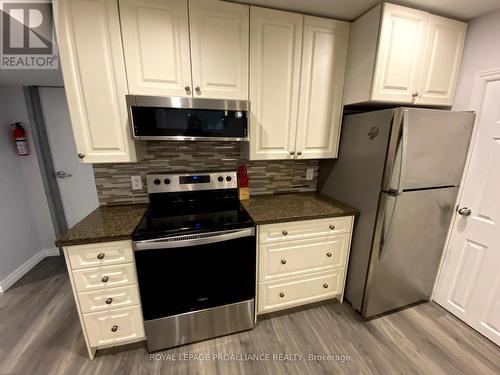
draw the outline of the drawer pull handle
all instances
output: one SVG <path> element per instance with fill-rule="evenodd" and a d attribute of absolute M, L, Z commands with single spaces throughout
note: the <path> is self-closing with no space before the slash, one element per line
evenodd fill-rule
<path fill-rule="evenodd" d="M 287 262 L 285 259 L 282 259 L 281 262 L 281 264 L 285 265 Z"/>
<path fill-rule="evenodd" d="M 113 302 L 113 299 L 110 297 L 106 299 L 105 303 L 109 305 L 110 304 Z"/>
<path fill-rule="evenodd" d="M 101 254 L 100 252 L 97 256 L 97 259 L 102 260 L 105 256 L 105 254 L 101 252 Z"/>
<path fill-rule="evenodd" d="M 288 232 L 285 230 L 283 230 L 282 233 L 285 237 L 286 236 L 288 235 Z"/>
<path fill-rule="evenodd" d="M 118 326 L 117 325 L 113 325 L 111 329 L 112 332 L 117 332 L 118 328 Z"/>
<path fill-rule="evenodd" d="M 335 229 L 335 225 L 331 225 L 329 226 L 330 230 L 334 230 Z"/>
<path fill-rule="evenodd" d="M 323 284 L 323 288 L 327 289 L 328 288 L 328 284 L 324 283 L 326 284 Z"/>
<path fill-rule="evenodd" d="M 109 280 L 109 277 L 107 276 L 103 276 L 101 280 L 104 284 L 105 283 Z"/>
<path fill-rule="evenodd" d="M 279 296 L 282 298 L 286 295 L 282 292 L 280 292 Z"/>
<path fill-rule="evenodd" d="M 327 257 L 332 257 L 332 253 L 330 252 L 328 252 L 326 253 Z"/>

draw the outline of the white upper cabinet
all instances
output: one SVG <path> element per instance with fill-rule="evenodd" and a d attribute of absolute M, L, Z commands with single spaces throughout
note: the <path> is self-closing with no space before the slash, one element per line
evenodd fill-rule
<path fill-rule="evenodd" d="M 126 67 L 130 93 L 138 95 L 159 95 L 248 100 L 248 78 L 249 6 L 212 0 L 119 0 Z"/>
<path fill-rule="evenodd" d="M 60 56 L 65 88 L 77 151 L 82 162 L 91 163 L 131 162 L 137 161 L 135 146 L 130 136 L 125 98 L 127 91 L 127 85 L 123 55 L 118 8 L 115 0 L 68 0 L 60 1 L 54 0 L 54 9 Z"/>
<path fill-rule="evenodd" d="M 190 49 L 188 15 L 188 6 L 186 0 L 119 0 L 122 33 L 129 90 L 131 94 L 176 96 L 190 96 L 192 91 Z"/>
<path fill-rule="evenodd" d="M 388 3 L 382 3 L 352 23 L 350 36 L 344 104 L 375 102 L 448 106 L 452 105 L 464 43 L 466 24 L 458 21 L 432 15 L 426 12 Z"/>
<path fill-rule="evenodd" d="M 442 17 L 431 15 L 429 19 L 429 24 L 426 49 L 423 61 L 422 73 L 418 90 L 418 96 L 416 100 L 416 104 L 440 105 L 451 105 L 453 101 L 455 90 L 461 63 L 467 25 L 465 23 Z"/>
<path fill-rule="evenodd" d="M 419 81 L 422 60 L 424 52 L 428 21 L 428 13 L 391 4 L 384 4 L 384 9 L 379 40 L 377 59 L 375 65 L 371 97 L 371 100 L 390 101 L 411 103 Z"/>
<path fill-rule="evenodd" d="M 250 16 L 250 134 L 249 157 L 254 160 L 263 159 L 293 159 L 295 151 L 295 141 L 298 107 L 303 16 L 299 14 L 254 7 L 250 8 Z"/>
<path fill-rule="evenodd" d="M 192 70 L 194 97 L 201 97 L 242 100 L 248 100 L 249 33 L 249 7 L 244 5 L 230 3 L 213 0 L 189 0 L 189 8 Z"/>
<path fill-rule="evenodd" d="M 346 66 L 349 23 L 316 17 L 304 16 L 304 22 L 299 107 L 296 140 L 296 158 L 332 158 L 337 156 L 341 122 L 344 79 Z"/>

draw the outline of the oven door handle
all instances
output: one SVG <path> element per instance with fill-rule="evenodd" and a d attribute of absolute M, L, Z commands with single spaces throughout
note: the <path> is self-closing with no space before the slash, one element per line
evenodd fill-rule
<path fill-rule="evenodd" d="M 192 246 L 196 246 L 220 242 L 227 241 L 239 238 L 254 236 L 255 232 L 255 228 L 249 228 L 227 231 L 223 231 L 210 233 L 178 236 L 139 241 L 134 241 L 134 250 L 139 251 L 143 250 L 160 249 L 176 248 Z"/>

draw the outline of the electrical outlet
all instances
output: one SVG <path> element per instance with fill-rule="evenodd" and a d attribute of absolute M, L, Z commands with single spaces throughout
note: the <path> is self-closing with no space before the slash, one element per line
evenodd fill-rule
<path fill-rule="evenodd" d="M 131 176 L 132 190 L 142 190 L 142 181 L 141 176 Z"/>
<path fill-rule="evenodd" d="M 313 168 L 307 168 L 306 173 L 306 180 L 313 180 L 314 171 Z"/>

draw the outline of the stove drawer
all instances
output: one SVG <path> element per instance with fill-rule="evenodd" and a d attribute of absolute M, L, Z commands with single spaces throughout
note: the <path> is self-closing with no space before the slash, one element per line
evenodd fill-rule
<path fill-rule="evenodd" d="M 304 273 L 319 272 L 329 269 L 345 267 L 350 237 L 349 233 L 344 235 L 331 236 L 292 241 L 265 244 L 259 245 L 259 281 L 270 281 L 279 278 L 297 276 Z"/>
<path fill-rule="evenodd" d="M 353 216 L 342 217 L 323 219 L 292 222 L 288 222 L 272 224 L 268 224 L 259 226 L 259 243 L 263 244 L 268 243 L 303 239 L 324 236 L 348 233 L 351 231 L 352 217 Z"/>
<path fill-rule="evenodd" d="M 264 313 L 283 309 L 304 304 L 334 297 L 342 294 L 342 288 L 344 276 L 344 268 L 331 271 L 319 273 L 310 275 L 263 283 L 259 283 L 258 292 L 258 313 Z"/>
<path fill-rule="evenodd" d="M 90 313 L 112 309 L 117 308 L 121 308 L 140 304 L 139 292 L 137 284 L 115 288 L 109 288 L 102 290 L 83 292 L 78 293 L 78 297 L 82 313 Z"/>
<path fill-rule="evenodd" d="M 83 292 L 91 290 L 103 289 L 129 285 L 137 283 L 136 271 L 135 266 L 132 262 L 127 264 L 83 269 L 73 271 L 75 287 L 78 292 Z"/>
<path fill-rule="evenodd" d="M 72 246 L 67 247 L 71 269 L 79 269 L 92 267 L 103 266 L 126 263 L 133 262 L 133 253 L 131 241 L 117 241 L 113 242 L 110 242 Z"/>
<path fill-rule="evenodd" d="M 134 306 L 125 308 L 95 313 L 83 314 L 83 318 L 90 344 L 93 347 L 111 346 L 140 340 L 145 337 L 142 314 L 140 306 Z"/>

